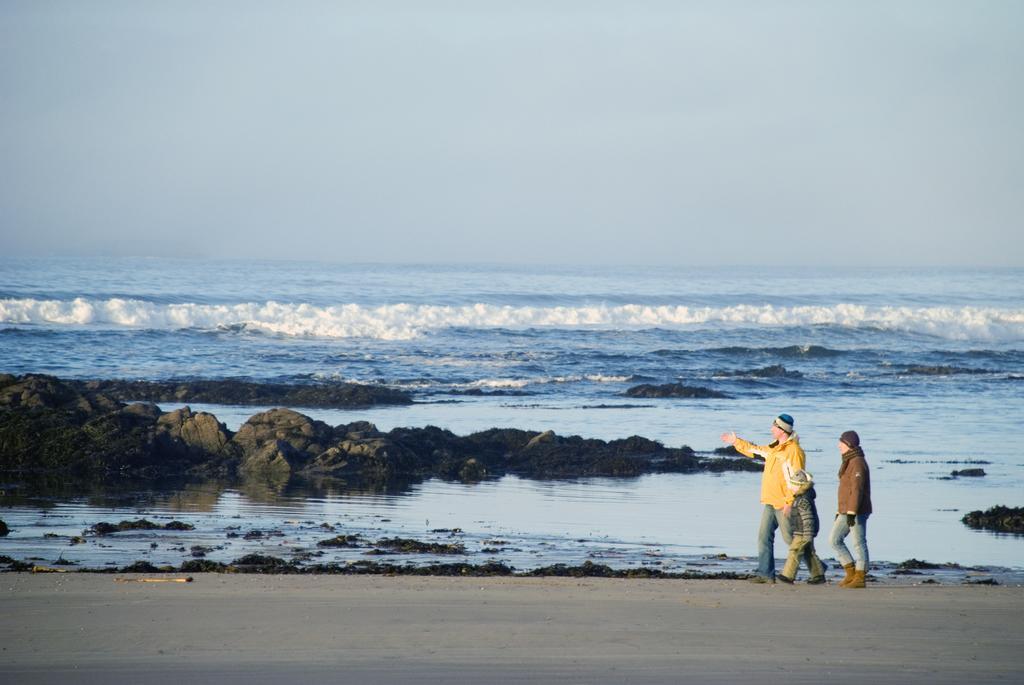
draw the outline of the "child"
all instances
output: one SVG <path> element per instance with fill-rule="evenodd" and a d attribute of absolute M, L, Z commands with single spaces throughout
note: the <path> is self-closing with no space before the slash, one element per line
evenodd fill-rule
<path fill-rule="evenodd" d="M 794 495 L 790 517 L 792 532 L 792 540 L 782 572 L 777 576 L 781 582 L 793 584 L 799 567 L 801 555 L 807 554 L 810 575 L 808 584 L 820 584 L 825 582 L 825 567 L 814 551 L 813 540 L 819 529 L 819 520 L 814 501 L 816 496 L 812 475 L 801 469 L 793 470 L 788 463 L 783 468 L 789 489 Z"/>

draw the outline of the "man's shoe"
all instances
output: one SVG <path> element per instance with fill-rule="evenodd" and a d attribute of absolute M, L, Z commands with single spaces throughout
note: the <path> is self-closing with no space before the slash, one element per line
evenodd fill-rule
<path fill-rule="evenodd" d="M 845 573 L 846 573 L 845 578 L 838 583 L 839 587 L 847 587 L 854 578 L 855 574 L 855 563 L 851 563 L 843 566 Z"/>
<path fill-rule="evenodd" d="M 794 583 L 794 579 L 788 577 L 782 574 L 778 574 L 776 577 L 777 580 L 783 582 L 783 583 L 792 585 Z"/>
<path fill-rule="evenodd" d="M 826 578 L 823 574 L 819 576 L 810 577 L 806 582 L 811 585 L 824 584 L 826 583 Z"/>
<path fill-rule="evenodd" d="M 774 577 L 769 577 L 758 575 L 756 575 L 748 579 L 750 583 L 759 584 L 775 584 L 776 581 Z"/>

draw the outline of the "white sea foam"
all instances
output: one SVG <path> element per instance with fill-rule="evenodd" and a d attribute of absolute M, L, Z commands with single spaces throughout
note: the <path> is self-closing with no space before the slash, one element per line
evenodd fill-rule
<path fill-rule="evenodd" d="M 655 306 L 635 304 L 615 306 L 539 307 L 478 304 L 461 306 L 396 304 L 373 307 L 354 304 L 327 306 L 273 302 L 214 305 L 189 303 L 159 304 L 133 299 L 75 300 L 0 299 L 0 324 L 34 324 L 122 326 L 149 329 L 247 329 L 288 336 L 336 338 L 412 339 L 430 331 L 456 327 L 487 328 L 623 329 L 756 326 L 776 327 L 822 325 L 879 329 L 924 334 L 948 339 L 1010 342 L 1024 340 L 1024 310 L 956 306 L 942 307 L 872 307 L 850 304 L 790 307 L 744 304 L 721 307 Z"/>
<path fill-rule="evenodd" d="M 524 379 L 481 379 L 459 387 L 472 388 L 478 388 L 482 389 L 486 388 L 503 389 L 518 389 L 526 387 L 531 381 Z"/>

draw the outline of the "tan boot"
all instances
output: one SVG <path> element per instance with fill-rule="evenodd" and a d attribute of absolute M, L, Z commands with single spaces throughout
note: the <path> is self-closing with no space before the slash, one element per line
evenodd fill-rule
<path fill-rule="evenodd" d="M 845 578 L 838 583 L 838 587 L 847 587 L 854 578 L 855 574 L 855 563 L 851 563 L 843 566 L 846 574 Z"/>
<path fill-rule="evenodd" d="M 865 588 L 865 578 L 866 570 L 855 570 L 853 579 L 846 585 L 844 587 L 848 589 L 855 588 Z"/>

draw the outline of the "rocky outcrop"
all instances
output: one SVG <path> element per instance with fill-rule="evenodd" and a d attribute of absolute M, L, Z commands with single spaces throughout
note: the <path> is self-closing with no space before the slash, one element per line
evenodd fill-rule
<path fill-rule="evenodd" d="M 311 462 L 329 449 L 335 441 L 335 430 L 328 425 L 289 409 L 274 409 L 252 416 L 239 430 L 231 441 L 242 455 L 240 470 L 247 475 L 266 475 L 278 478 L 288 476 L 303 469 Z"/>
<path fill-rule="evenodd" d="M 75 383 L 44 375 L 32 374 L 21 377 L 4 374 L 0 378 L 0 407 L 27 410 L 58 410 L 83 414 L 95 414 L 118 409 L 123 405 L 105 394 L 94 392 L 84 392 L 76 387 Z"/>
<path fill-rule="evenodd" d="M 708 399 L 728 399 L 729 396 L 721 392 L 698 386 L 688 386 L 678 383 L 658 385 L 644 384 L 632 387 L 626 390 L 625 395 L 634 398 L 685 398 Z"/>
<path fill-rule="evenodd" d="M 343 439 L 317 457 L 307 470 L 318 475 L 328 475 L 337 477 L 370 476 L 376 479 L 386 480 L 417 472 L 419 463 L 414 453 L 387 437 L 370 437 L 357 439 Z"/>
<path fill-rule="evenodd" d="M 324 451 L 335 439 L 334 429 L 325 423 L 310 418 L 292 410 L 279 408 L 256 414 L 243 424 L 233 438 L 233 442 L 246 453 L 252 453 L 262 448 L 268 443 L 279 441 L 287 443 L 294 451 L 307 454 L 310 459 Z"/>
<path fill-rule="evenodd" d="M 190 447 L 206 453 L 231 457 L 238 455 L 238 451 L 232 443 L 232 436 L 224 424 L 218 421 L 214 415 L 203 412 L 195 413 L 188 406 L 157 416 L 157 431 L 166 435 L 172 440 L 179 440 Z"/>
<path fill-rule="evenodd" d="M 729 372 L 723 375 L 739 377 L 768 378 L 777 378 L 798 379 L 804 377 L 801 372 L 787 370 L 783 365 L 773 365 L 756 369 Z"/>
<path fill-rule="evenodd" d="M 1024 534 L 1024 507 L 1010 507 L 999 505 L 984 511 L 979 510 L 970 512 L 961 518 L 962 522 L 971 528 L 988 530 L 1003 533 Z"/>
<path fill-rule="evenodd" d="M 209 455 L 159 429 L 157 423 L 161 413 L 155 406 L 142 404 L 126 405 L 102 393 L 81 390 L 76 386 L 48 376 L 29 375 L 19 378 L 5 377 L 0 392 L 0 470 L 11 472 L 98 474 L 127 474 L 149 476 L 170 472 L 183 473 L 195 467 L 202 472 L 209 464 Z"/>
<path fill-rule="evenodd" d="M 194 526 L 180 521 L 172 521 L 166 524 L 158 524 L 145 519 L 139 519 L 132 521 L 124 520 L 115 525 L 108 522 L 99 522 L 82 532 L 87 535 L 103 536 L 123 531 L 134 531 L 141 530 L 145 531 L 158 530 L 185 531 L 194 530 Z"/>
<path fill-rule="evenodd" d="M 399 405 L 413 403 L 409 393 L 389 388 L 352 383 L 322 383 L 305 385 L 255 382 L 231 379 L 218 380 L 190 380 L 158 382 L 118 380 L 76 381 L 83 390 L 103 393 L 109 397 L 123 401 L 178 402 L 243 405 L 349 408 L 379 405 Z"/>
<path fill-rule="evenodd" d="M 256 476 L 281 481 L 296 475 L 370 481 L 378 483 L 437 477 L 470 481 L 510 473 L 532 478 L 570 478 L 586 476 L 636 476 L 644 473 L 732 470 L 756 470 L 760 467 L 749 460 L 699 458 L 689 447 L 670 448 L 640 436 L 610 441 L 558 435 L 554 432 L 496 428 L 461 437 L 438 427 L 398 428 L 384 434 L 365 420 L 334 427 L 290 409 L 276 408 L 254 415 L 234 434 L 212 415 L 183 408 L 164 413 L 153 404 L 141 403 L 126 405 L 100 391 L 46 376 L 0 377 L 0 474 L 94 477 L 150 477 L 187 475 Z"/>

